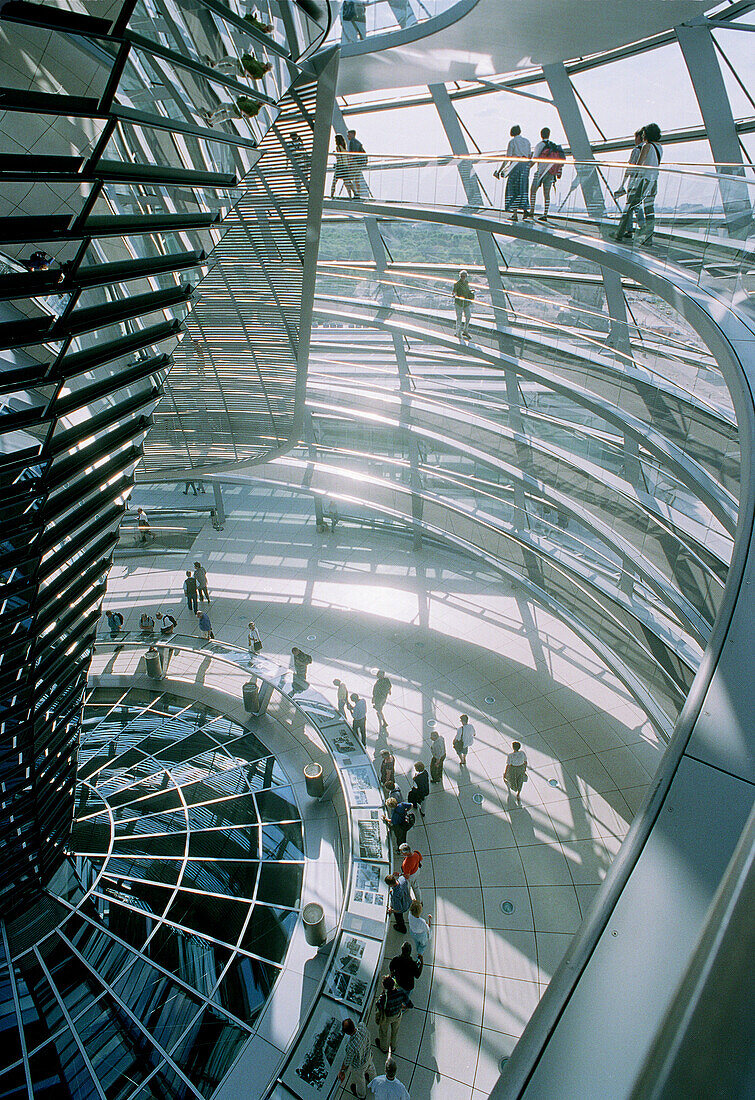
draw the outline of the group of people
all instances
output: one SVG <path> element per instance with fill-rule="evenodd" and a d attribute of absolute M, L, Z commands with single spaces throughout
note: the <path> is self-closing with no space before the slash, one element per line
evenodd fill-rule
<path fill-rule="evenodd" d="M 239 56 L 230 55 L 215 59 L 208 55 L 203 56 L 204 64 L 220 74 L 231 78 L 259 81 L 272 71 L 273 65 L 268 61 L 261 61 L 252 53 L 247 51 Z M 263 105 L 263 101 L 241 94 L 231 103 L 223 103 L 213 110 L 204 110 L 199 112 L 206 123 L 210 126 L 236 118 L 249 117 L 256 117 Z M 273 24 L 262 19 L 253 11 L 246 14 L 243 18 L 254 30 L 262 34 L 270 34 L 274 29 Z"/>
<path fill-rule="evenodd" d="M 194 614 L 198 614 L 198 602 L 206 602 L 210 604 L 207 573 L 204 567 L 200 561 L 194 561 L 194 571 L 187 570 L 183 584 L 183 589 L 187 603 L 188 610 Z"/>
<path fill-rule="evenodd" d="M 210 603 L 207 573 L 201 561 L 194 561 L 194 571 L 187 570 L 183 584 L 183 589 L 189 611 L 197 616 L 199 629 L 208 640 L 214 637 L 209 617 L 204 609 L 198 610 L 198 601 Z M 151 635 L 158 631 L 163 637 L 171 635 L 178 624 L 176 618 L 169 612 L 157 611 L 154 617 L 144 610 L 139 619 L 139 628 L 143 635 Z M 124 618 L 120 612 L 108 609 L 105 613 L 111 637 L 116 638 L 123 628 Z"/>
<path fill-rule="evenodd" d="M 367 155 L 363 145 L 357 137 L 356 130 L 350 129 L 345 137 L 340 134 L 335 134 L 335 154 L 336 160 L 332 182 L 330 197 L 334 199 L 337 182 L 341 181 L 348 197 L 357 199 L 361 199 L 361 184 L 362 172 L 367 164 Z"/>
<path fill-rule="evenodd" d="M 520 210 L 523 219 L 534 217 L 536 199 L 538 190 L 543 190 L 544 212 L 539 221 L 547 221 L 552 187 L 561 176 L 565 157 L 564 149 L 550 139 L 550 128 L 544 127 L 540 133 L 540 140 L 533 149 L 529 139 L 522 135 L 520 126 L 514 125 L 511 129 L 505 160 L 494 173 L 495 178 L 506 178 L 505 201 L 505 211 L 512 214 L 512 221 L 517 222 Z M 531 186 L 529 176 L 534 164 L 535 171 Z"/>
<path fill-rule="evenodd" d="M 355 1096 L 365 1097 L 367 1085 L 375 1097 L 409 1099 L 409 1093 L 396 1077 L 396 1064 L 392 1056 L 395 1052 L 402 1016 L 413 1007 L 411 994 L 424 969 L 424 955 L 431 937 L 432 915 L 425 917 L 417 881 L 422 863 L 422 854 L 404 843 L 400 849 L 401 864 L 398 872 L 388 875 L 385 880 L 390 889 L 388 913 L 393 915 L 395 929 L 403 934 L 409 933 L 411 940 L 404 941 L 399 952 L 390 959 L 387 974 L 382 978 L 374 1006 L 378 1035 L 374 1042 L 382 1052 L 388 1055 L 384 1077 L 377 1077 L 372 1056 L 372 1045 L 366 1023 L 349 1020 L 343 1022 L 343 1033 L 349 1036 L 339 1077 L 348 1085 Z"/>
<path fill-rule="evenodd" d="M 359 739 L 362 745 L 366 747 L 367 701 L 356 692 L 350 693 L 344 682 L 337 678 L 332 682 L 337 689 L 337 709 L 343 718 L 351 717 L 352 730 Z M 383 711 L 392 689 L 392 683 L 383 670 L 378 670 L 372 693 L 372 703 L 377 715 L 380 730 L 387 730 L 388 724 Z"/>

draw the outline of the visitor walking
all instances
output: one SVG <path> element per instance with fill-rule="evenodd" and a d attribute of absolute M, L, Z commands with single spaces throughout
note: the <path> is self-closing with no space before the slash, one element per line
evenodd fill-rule
<path fill-rule="evenodd" d="M 395 1051 L 400 1023 L 404 1011 L 413 1006 L 406 991 L 397 986 L 393 978 L 388 975 L 382 979 L 382 990 L 376 1001 L 376 1020 L 378 1024 L 379 1036 L 375 1044 L 385 1053 Z M 391 1093 L 377 1093 L 374 1087 L 375 1083 L 380 1078 L 375 1078 L 370 1084 L 371 1090 L 377 1095 L 391 1096 Z"/>
<path fill-rule="evenodd" d="M 144 633 L 150 634 L 154 632 L 155 624 L 155 620 L 147 612 L 143 612 L 140 617 L 140 630 Z"/>
<path fill-rule="evenodd" d="M 294 180 L 298 195 L 307 190 L 309 182 L 309 156 L 306 148 L 299 134 L 292 131 L 288 143 L 290 156 L 295 168 Z"/>
<path fill-rule="evenodd" d="M 351 197 L 355 192 L 352 175 L 353 168 L 347 151 L 346 140 L 341 134 L 335 134 L 335 164 L 331 188 L 330 199 L 334 198 L 337 182 L 341 181 L 346 191 L 347 197 Z"/>
<path fill-rule="evenodd" d="M 227 56 L 214 61 L 209 55 L 205 55 L 204 60 L 207 66 L 225 75 L 258 81 L 271 72 L 273 67 L 270 62 L 261 62 L 253 55 L 245 52 L 241 57 Z"/>
<path fill-rule="evenodd" d="M 465 714 L 460 714 L 460 725 L 456 732 L 456 736 L 453 742 L 454 749 L 459 757 L 461 765 L 466 766 L 467 760 L 467 754 L 475 739 L 475 729 L 469 722 L 469 717 Z"/>
<path fill-rule="evenodd" d="M 403 934 L 408 933 L 404 917 L 409 911 L 412 903 L 412 899 L 408 884 L 403 875 L 390 874 L 385 877 L 385 882 L 390 888 L 388 907 L 388 913 L 394 916 L 394 929 Z"/>
<path fill-rule="evenodd" d="M 352 693 L 349 708 L 352 718 L 352 730 L 359 739 L 364 747 L 366 747 L 366 721 L 367 707 L 366 700 L 360 697 L 358 693 Z"/>
<path fill-rule="evenodd" d="M 435 729 L 430 733 L 431 745 L 430 776 L 430 781 L 435 784 L 442 782 L 444 762 L 446 757 L 446 746 L 445 739 Z"/>
<path fill-rule="evenodd" d="M 627 238 L 633 215 L 637 217 L 638 225 L 644 222 L 642 236 L 637 239 L 641 246 L 652 247 L 655 220 L 654 205 L 657 192 L 658 172 L 662 158 L 661 131 L 657 124 L 651 123 L 643 128 L 643 143 L 635 167 L 636 176 L 627 195 L 627 206 L 614 236 L 615 240 L 620 241 Z"/>
<path fill-rule="evenodd" d="M 198 113 L 209 126 L 213 127 L 219 123 L 225 122 L 235 119 L 256 117 L 263 105 L 262 101 L 253 100 L 245 95 L 241 95 L 236 99 L 235 103 L 223 104 L 211 111 L 199 109 Z"/>
<path fill-rule="evenodd" d="M 356 130 L 352 129 L 347 132 L 347 153 L 350 159 L 350 176 L 355 199 L 361 198 L 360 189 L 362 178 L 362 173 L 367 164 L 368 160 L 365 148 L 356 135 Z"/>
<path fill-rule="evenodd" d="M 189 480 L 184 482 L 183 495 L 188 495 L 189 489 L 191 488 L 194 496 L 197 496 L 197 489 L 196 484 L 193 480 Z"/>
<path fill-rule="evenodd" d="M 366 1086 L 376 1075 L 371 1048 L 371 1040 L 366 1024 L 361 1021 L 354 1022 L 350 1017 L 342 1022 L 342 1031 L 348 1038 L 345 1048 L 342 1066 L 338 1076 L 341 1081 L 348 1084 L 352 1093 L 357 1097 L 366 1098 Z"/>
<path fill-rule="evenodd" d="M 471 304 L 475 297 L 475 292 L 468 281 L 468 272 L 462 268 L 459 273 L 459 278 L 454 285 L 452 294 L 456 313 L 455 335 L 459 339 L 469 340 L 469 326 L 471 319 Z"/>
<path fill-rule="evenodd" d="M 522 210 L 522 214 L 527 214 L 529 201 L 528 186 L 532 152 L 531 142 L 521 134 L 521 126 L 513 125 L 510 131 L 510 140 L 507 148 L 506 159 L 494 174 L 498 179 L 507 176 L 505 195 L 505 211 L 512 214 L 512 222 L 518 222 L 518 210 Z"/>
<path fill-rule="evenodd" d="M 206 600 L 208 604 L 211 602 L 209 597 L 207 575 L 205 568 L 199 561 L 194 561 L 194 577 L 196 584 L 200 603 Z"/>
<path fill-rule="evenodd" d="M 199 629 L 204 635 L 207 641 L 214 639 L 214 634 L 209 616 L 205 610 L 197 611 L 198 625 Z"/>
<path fill-rule="evenodd" d="M 424 800 L 429 794 L 429 776 L 422 761 L 417 761 L 414 766 L 413 786 L 407 795 L 407 799 L 416 810 L 418 808 L 423 819 L 425 815 L 423 807 Z"/>
<path fill-rule="evenodd" d="M 422 959 L 428 946 L 431 932 L 432 916 L 428 915 L 426 919 L 422 917 L 423 907 L 421 900 L 414 899 L 411 904 L 408 915 L 409 930 L 418 958 Z"/>
<path fill-rule="evenodd" d="M 565 155 L 562 148 L 550 140 L 550 130 L 547 126 L 540 131 L 540 140 L 533 151 L 534 173 L 530 192 L 529 209 L 523 217 L 534 218 L 537 190 L 542 187 L 544 202 L 544 213 L 538 220 L 544 222 L 548 220 L 548 214 L 551 190 L 557 179 L 561 177 L 562 167 L 565 160 Z"/>
<path fill-rule="evenodd" d="M 256 13 L 256 10 L 243 15 L 243 19 L 249 23 L 252 27 L 261 32 L 269 34 L 273 31 L 274 27 L 272 23 L 262 21 Z"/>
<path fill-rule="evenodd" d="M 137 507 L 137 518 L 138 534 L 140 542 L 144 545 L 150 538 L 154 538 L 151 531 L 147 515 L 143 508 Z"/>
<path fill-rule="evenodd" d="M 346 710 L 348 706 L 349 695 L 347 687 L 344 682 L 337 678 L 332 682 L 337 688 L 337 711 L 346 719 Z"/>
<path fill-rule="evenodd" d="M 117 611 L 106 610 L 105 615 L 107 620 L 110 633 L 113 638 L 121 631 L 124 621 L 123 616 Z"/>
<path fill-rule="evenodd" d="M 250 621 L 248 625 L 248 647 L 251 652 L 258 653 L 263 649 L 261 638 L 258 629 L 253 621 Z"/>
<path fill-rule="evenodd" d="M 294 667 L 294 684 L 300 684 L 307 685 L 308 666 L 312 663 L 312 657 L 294 645 L 291 650 Z"/>
<path fill-rule="evenodd" d="M 517 804 L 521 806 L 521 793 L 523 785 L 526 780 L 527 758 L 518 741 L 513 741 L 512 746 L 512 752 L 508 754 L 504 775 L 504 781 L 511 792 L 516 795 Z"/>
<path fill-rule="evenodd" d="M 381 750 L 380 777 L 380 782 L 384 790 L 388 793 L 392 792 L 395 786 L 395 758 L 388 748 Z"/>
<path fill-rule="evenodd" d="M 420 977 L 423 969 L 423 960 L 419 959 L 415 960 L 412 956 L 412 944 L 408 941 L 403 943 L 401 952 L 392 958 L 389 965 L 389 970 L 397 986 L 410 994 L 414 988 L 416 980 Z"/>
<path fill-rule="evenodd" d="M 383 670 L 379 670 L 372 691 L 372 702 L 379 719 L 379 727 L 382 729 L 387 729 L 388 725 L 383 713 L 383 709 L 392 689 L 391 681 Z"/>
<path fill-rule="evenodd" d="M 394 1060 L 389 1057 L 385 1063 L 385 1074 L 374 1078 L 371 1082 L 369 1087 L 375 1100 L 411 1100 L 410 1095 L 405 1087 L 397 1078 L 397 1066 Z"/>
<path fill-rule="evenodd" d="M 189 611 L 195 614 L 198 610 L 197 599 L 197 584 L 195 579 L 191 572 L 187 570 L 185 579 L 183 583 L 183 588 L 186 598 Z"/>

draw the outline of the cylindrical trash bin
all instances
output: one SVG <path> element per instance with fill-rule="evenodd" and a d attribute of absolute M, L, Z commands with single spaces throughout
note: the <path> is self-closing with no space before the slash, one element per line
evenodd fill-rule
<path fill-rule="evenodd" d="M 312 762 L 304 767 L 304 772 L 306 791 L 307 795 L 312 798 L 318 798 L 322 797 L 324 790 L 323 770 L 320 764 Z"/>
<path fill-rule="evenodd" d="M 145 656 L 145 662 L 147 675 L 151 678 L 158 680 L 163 679 L 163 670 L 161 656 L 158 650 L 154 647 L 150 647 Z"/>
<path fill-rule="evenodd" d="M 310 946 L 320 947 L 325 943 L 327 938 L 325 926 L 325 917 L 323 907 L 317 903 L 307 903 L 302 910 L 302 918 L 304 927 L 305 939 Z"/>
<path fill-rule="evenodd" d="M 252 679 L 243 685 L 242 692 L 244 707 L 247 712 L 257 712 L 259 709 L 259 694 L 256 679 Z"/>

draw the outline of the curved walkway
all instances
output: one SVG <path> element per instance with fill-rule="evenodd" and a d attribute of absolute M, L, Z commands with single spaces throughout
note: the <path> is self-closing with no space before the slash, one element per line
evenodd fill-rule
<path fill-rule="evenodd" d="M 185 558 L 167 568 L 165 558 L 116 565 L 111 576 L 107 605 L 120 607 L 130 627 L 144 606 L 170 608 L 184 631 L 189 618 L 179 592 L 184 569 L 198 558 L 207 566 L 213 598 L 211 614 L 216 637 L 243 643 L 248 618 L 256 619 L 270 656 L 284 661 L 295 643 L 315 656 L 310 682 L 332 697 L 334 676 L 368 696 L 376 669 L 383 666 L 395 685 L 387 707 L 388 741 L 397 757 L 403 791 L 414 760 L 428 755 L 430 721 L 435 721 L 450 743 L 460 710 L 467 710 L 478 731 L 467 773 L 462 775 L 451 749 L 444 790 L 431 789 L 426 820 L 409 835 L 426 857 L 421 884 L 426 908 L 436 919 L 428 967 L 414 998 L 417 1009 L 404 1020 L 398 1046 L 400 1073 L 415 1100 L 451 1100 L 486 1096 L 587 910 L 646 790 L 662 750 L 660 738 L 609 671 L 568 629 L 505 583 L 453 554 L 428 548 L 417 554 L 396 538 L 342 525 L 334 535 L 318 536 L 307 508 L 260 487 L 250 496 L 242 487 L 224 493 L 231 511 L 222 534 L 206 528 Z M 505 754 L 517 736 L 527 749 L 532 774 L 521 810 L 509 804 L 502 781 Z M 181 490 L 167 487 L 137 494 L 147 507 L 175 502 Z M 386 742 L 369 710 L 368 745 L 374 755 Z M 391 930 L 387 950 L 392 955 L 402 940 Z M 511 915 L 500 910 L 504 900 L 514 903 Z"/>

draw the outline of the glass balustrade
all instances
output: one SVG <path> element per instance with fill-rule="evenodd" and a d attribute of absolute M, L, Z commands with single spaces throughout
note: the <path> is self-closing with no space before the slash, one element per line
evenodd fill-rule
<path fill-rule="evenodd" d="M 566 164 L 550 192 L 549 221 L 542 221 L 543 188 L 536 191 L 536 218 L 509 227 L 506 193 L 511 184 L 498 156 L 416 159 L 370 156 L 366 167 L 340 169 L 323 234 L 308 394 L 317 460 L 329 469 L 334 492 L 340 471 L 350 471 L 347 491 L 354 500 L 410 526 L 419 495 L 422 526 L 526 578 L 608 644 L 672 719 L 678 713 L 721 603 L 736 523 L 740 485 L 740 456 L 734 404 L 721 368 L 700 334 L 645 277 L 649 270 L 674 281 L 682 291 L 704 290 L 722 306 L 737 306 L 749 294 L 752 180 L 726 172 L 666 166 L 649 183 L 632 238 L 614 241 L 626 212 L 625 163 Z M 468 343 L 456 337 L 452 289 L 461 266 L 467 268 L 475 293 Z M 606 299 L 602 260 L 637 260 L 620 276 L 627 313 L 613 318 Z M 501 287 L 490 290 L 475 231 L 494 230 Z M 373 215 L 385 248 L 377 262 L 363 225 Z M 642 245 L 653 198 L 653 241 Z"/>
<path fill-rule="evenodd" d="M 340 36 L 344 46 L 403 29 L 414 28 L 443 14 L 457 4 L 459 0 L 345 0 L 341 7 L 340 16 L 335 25 L 334 33 Z"/>

